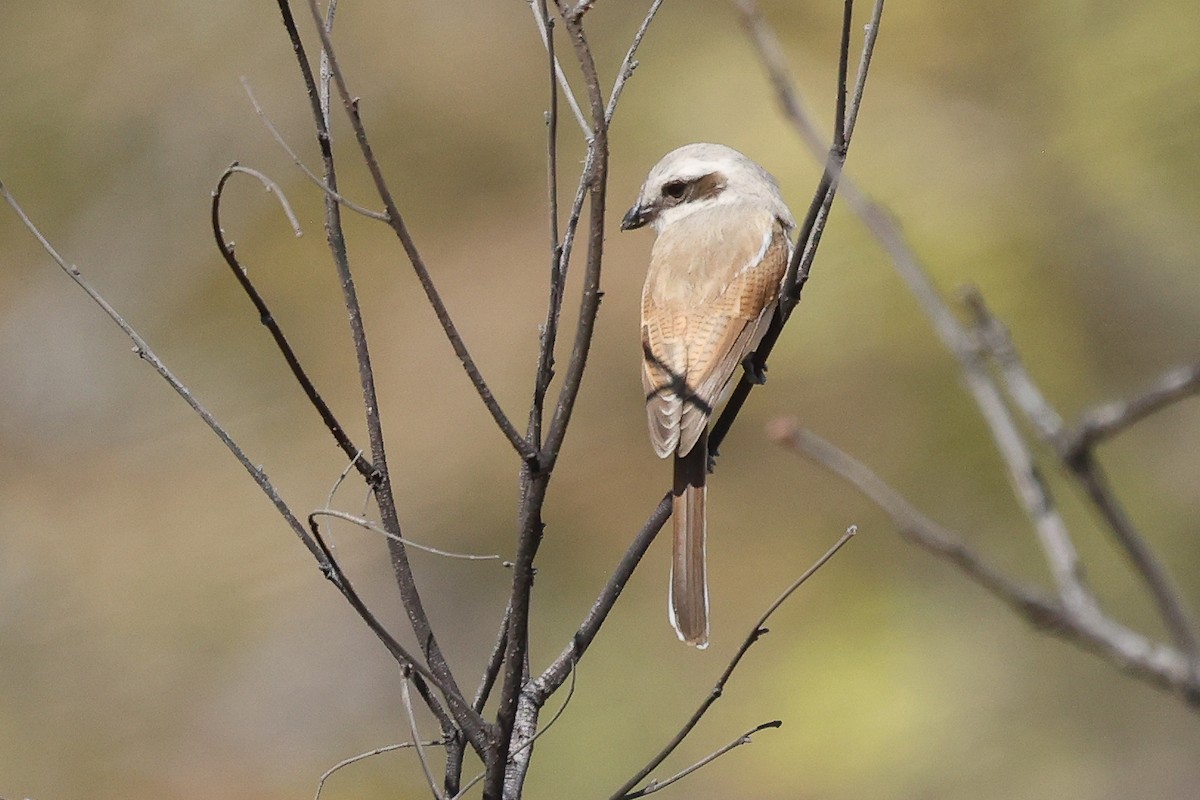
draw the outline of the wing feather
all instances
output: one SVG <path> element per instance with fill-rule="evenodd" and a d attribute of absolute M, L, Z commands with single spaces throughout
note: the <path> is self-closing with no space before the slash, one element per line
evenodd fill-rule
<path fill-rule="evenodd" d="M 768 213 L 754 210 L 736 214 L 725 208 L 720 214 L 695 214 L 663 231 L 656 242 L 643 294 L 642 331 L 644 358 L 643 375 L 651 437 L 659 456 L 688 453 L 694 445 L 746 356 L 756 347 L 770 322 L 788 260 L 789 242 L 784 226 Z"/>

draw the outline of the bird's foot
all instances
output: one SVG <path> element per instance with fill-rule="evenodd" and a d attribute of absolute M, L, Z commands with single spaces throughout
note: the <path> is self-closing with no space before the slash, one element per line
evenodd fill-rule
<path fill-rule="evenodd" d="M 755 355 L 751 354 L 743 360 L 742 365 L 747 376 L 754 385 L 762 385 L 766 383 L 767 379 L 766 373 L 768 367 L 764 364 L 760 365 L 756 360 Z"/>

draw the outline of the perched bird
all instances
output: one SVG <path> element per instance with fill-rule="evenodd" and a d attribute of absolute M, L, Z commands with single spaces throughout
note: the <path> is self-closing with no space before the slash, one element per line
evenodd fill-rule
<path fill-rule="evenodd" d="M 623 231 L 651 225 L 657 232 L 642 296 L 641 331 L 643 354 L 642 380 L 645 391 L 651 442 L 660 458 L 674 457 L 673 542 L 669 606 L 670 620 L 681 640 L 700 648 L 707 647 L 709 631 L 705 551 L 706 529 L 707 426 L 716 406 L 727 397 L 739 367 L 756 348 L 772 319 L 791 252 L 790 233 L 795 223 L 772 175 L 740 152 L 719 144 L 695 143 L 671 151 L 651 169 L 634 204 L 620 223 Z"/>

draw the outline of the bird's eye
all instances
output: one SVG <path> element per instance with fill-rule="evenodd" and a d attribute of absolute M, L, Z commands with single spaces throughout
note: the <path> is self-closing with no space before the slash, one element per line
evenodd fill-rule
<path fill-rule="evenodd" d="M 672 181 L 664 185 L 662 191 L 665 196 L 675 199 L 681 199 L 685 194 L 687 187 L 687 183 L 683 181 Z"/>

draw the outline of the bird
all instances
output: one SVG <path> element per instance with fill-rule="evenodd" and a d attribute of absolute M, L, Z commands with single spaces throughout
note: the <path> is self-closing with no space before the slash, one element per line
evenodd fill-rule
<path fill-rule="evenodd" d="M 707 518 L 708 424 L 715 408 L 727 398 L 739 367 L 748 361 L 772 321 L 793 247 L 790 235 L 796 224 L 775 179 L 757 163 L 730 146 L 696 142 L 670 151 L 650 170 L 633 205 L 620 222 L 622 232 L 650 225 L 656 233 L 641 299 L 642 376 L 651 442 L 659 458 L 673 457 L 672 520 L 673 538 L 668 617 L 680 640 L 701 649 L 707 647 L 710 632 L 706 558 Z"/>

